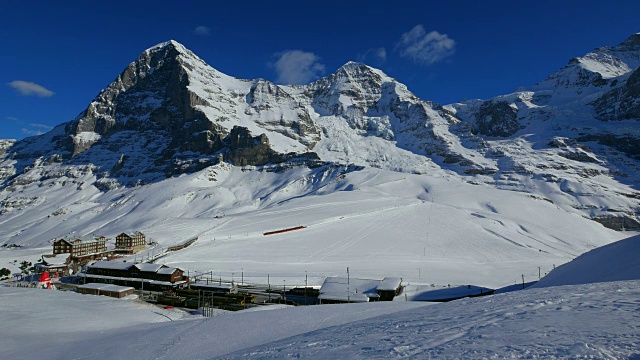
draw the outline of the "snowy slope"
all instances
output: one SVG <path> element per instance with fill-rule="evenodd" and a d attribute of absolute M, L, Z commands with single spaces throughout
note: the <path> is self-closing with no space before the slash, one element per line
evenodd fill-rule
<path fill-rule="evenodd" d="M 288 284 L 302 284 L 306 270 L 318 286 L 327 275 L 342 275 L 346 266 L 351 266 L 354 276 L 367 278 L 402 277 L 408 281 L 442 284 L 473 284 L 494 287 L 510 284 L 524 274 L 530 279 L 537 278 L 539 265 L 546 272 L 586 251 L 624 236 L 580 216 L 569 213 L 542 198 L 519 192 L 509 192 L 484 185 L 469 184 L 444 172 L 428 176 L 342 166 L 294 167 L 284 170 L 277 166 L 246 171 L 229 165 L 219 165 L 199 172 L 136 188 L 123 188 L 102 193 L 90 185 L 92 174 L 76 178 L 63 177 L 26 185 L 21 195 L 23 210 L 14 209 L 5 213 L 2 221 L 4 242 L 22 244 L 25 248 L 0 251 L 4 264 L 51 252 L 51 234 L 76 235 L 102 234 L 111 238 L 123 231 L 140 230 L 164 247 L 200 236 L 195 244 L 179 252 L 171 253 L 159 261 L 193 271 L 213 271 L 228 279 L 244 270 L 248 282 L 266 283 L 266 275 L 276 276 L 279 283 L 286 278 Z M 304 230 L 266 237 L 262 233 L 302 225 Z M 72 198 L 67 195 L 70 189 L 76 189 Z"/>
<path fill-rule="evenodd" d="M 640 129 L 638 125 L 637 89 L 638 67 L 640 63 L 640 34 L 635 34 L 616 46 L 601 47 L 584 56 L 571 60 L 568 65 L 530 89 L 485 100 L 472 100 L 444 107 L 468 125 L 464 131 L 470 130 L 469 138 L 477 140 L 467 145 L 479 149 L 482 155 L 495 160 L 498 168 L 493 180 L 499 185 L 534 193 L 549 185 L 558 184 L 565 201 L 552 198 L 555 203 L 569 211 L 575 210 L 614 229 L 640 229 L 637 185 L 640 181 L 638 169 Z"/>
<path fill-rule="evenodd" d="M 0 249 L 0 261 L 14 269 L 20 259 L 36 260 L 50 249 L 52 239 L 70 234 L 113 236 L 123 231 L 141 230 L 162 248 L 199 236 L 195 245 L 161 260 L 194 271 L 214 271 L 227 278 L 245 270 L 253 281 L 263 282 L 267 273 L 298 283 L 306 270 L 319 282 L 327 275 L 342 275 L 348 265 L 363 278 L 401 277 L 415 283 L 493 286 L 509 285 L 524 275 L 530 280 L 537 278 L 539 266 L 543 273 L 592 249 L 626 236 L 606 228 L 618 230 L 640 229 L 639 161 L 634 153 L 638 128 L 635 120 L 600 121 L 590 104 L 606 90 L 578 96 L 575 86 L 518 92 L 485 101 L 476 100 L 444 107 L 415 97 L 407 87 L 381 71 L 359 63 L 347 63 L 333 74 L 304 86 L 280 86 L 261 79 L 243 81 L 218 72 L 179 43 L 172 41 L 147 49 L 74 120 L 43 135 L 16 142 L 2 142 L 0 154 L 0 244 L 21 247 Z M 599 50 L 620 60 L 632 71 L 638 51 L 634 35 L 620 45 Z M 262 232 L 303 225 L 305 230 L 266 238 Z M 594 73 L 605 55 L 590 56 L 580 69 Z M 607 91 L 626 85 L 629 97 L 634 95 L 627 71 Z M 566 96 L 566 101 L 550 101 L 556 95 Z"/>
<path fill-rule="evenodd" d="M 59 331 L 56 336 L 42 334 L 27 344 L 27 333 L 31 333 L 35 325 L 23 322 L 6 308 L 0 309 L 0 319 L 13 330 L 2 336 L 3 346 L 0 351 L 3 358 L 20 359 L 48 358 L 119 359 L 135 357 L 141 359 L 252 358 L 260 359 L 301 358 L 327 359 L 344 358 L 385 358 L 394 357 L 455 359 L 466 358 L 586 358 L 609 359 L 632 358 L 639 356 L 640 341 L 637 332 L 640 316 L 638 310 L 640 293 L 638 280 L 534 289 L 486 297 L 460 300 L 436 305 L 412 302 L 398 302 L 312 306 L 265 311 L 232 313 L 211 318 L 155 323 L 132 324 L 132 319 L 122 319 L 120 326 L 113 327 L 113 322 L 101 326 L 99 321 L 108 321 L 105 313 L 125 314 L 122 303 L 97 299 L 90 295 L 62 294 L 52 298 L 45 290 L 0 289 L 0 296 L 12 297 L 15 303 L 45 301 L 58 310 L 56 316 L 65 320 L 53 323 Z M 101 304 L 104 312 L 62 306 L 62 295 L 68 301 L 75 301 L 75 297 L 88 298 Z M 32 318 L 51 318 L 40 305 L 30 308 Z M 39 329 L 49 328 L 40 322 Z M 88 316 L 96 320 L 87 323 Z"/>
<path fill-rule="evenodd" d="M 640 279 L 640 260 L 638 256 L 640 253 L 640 236 L 634 236 L 590 251 L 582 255 L 574 260 L 555 269 L 533 287 L 543 287 L 617 281 Z"/>
<path fill-rule="evenodd" d="M 371 306 L 320 306 L 262 311 L 245 311 L 228 313 L 209 318 L 191 315 L 179 309 L 168 310 L 141 302 L 109 298 L 98 296 L 19 288 L 0 288 L 0 296 L 5 304 L 0 311 L 0 318 L 5 326 L 10 325 L 12 331 L 5 332 L 0 340 L 0 357 L 10 359 L 33 359 L 43 357 L 52 359 L 87 358 L 112 359 L 124 359 L 134 357 L 142 359 L 155 359 L 175 356 L 175 350 L 183 359 L 211 358 L 252 346 L 260 345 L 299 334 L 414 308 L 422 308 L 429 305 L 418 303 L 382 303 Z M 159 326 L 166 321 L 170 326 Z M 95 312 L 96 305 L 102 310 Z"/>

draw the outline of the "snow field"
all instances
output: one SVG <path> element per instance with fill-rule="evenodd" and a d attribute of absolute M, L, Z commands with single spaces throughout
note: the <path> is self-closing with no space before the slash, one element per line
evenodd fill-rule
<path fill-rule="evenodd" d="M 586 251 L 624 236 L 589 220 L 525 193 L 498 190 L 488 185 L 471 185 L 445 173 L 438 173 L 433 176 L 399 173 L 371 168 L 344 173 L 340 168 L 312 170 L 296 167 L 282 173 L 247 171 L 223 165 L 134 189 L 121 188 L 100 194 L 88 187 L 69 197 L 57 186 L 50 187 L 45 203 L 8 214 L 3 242 L 22 241 L 28 249 L 39 248 L 42 254 L 51 252 L 50 241 L 73 231 L 72 235 L 98 234 L 113 237 L 123 231 L 140 230 L 162 247 L 178 244 L 196 236 L 200 239 L 184 250 L 170 253 L 158 262 L 196 272 L 213 272 L 227 279 L 244 271 L 249 278 L 264 279 L 268 274 L 299 285 L 305 271 L 321 284 L 323 277 L 343 275 L 348 265 L 355 276 L 363 278 L 403 277 L 409 283 L 473 285 L 499 287 L 519 282 L 523 273 L 528 281 L 537 280 L 539 266 L 542 274 Z M 10 265 L 33 250 L 0 250 L 0 261 Z M 263 232 L 305 225 L 303 230 L 267 236 Z M 25 189 L 25 196 L 40 189 L 35 186 Z M 60 215 L 50 216 L 55 209 L 63 209 Z"/>

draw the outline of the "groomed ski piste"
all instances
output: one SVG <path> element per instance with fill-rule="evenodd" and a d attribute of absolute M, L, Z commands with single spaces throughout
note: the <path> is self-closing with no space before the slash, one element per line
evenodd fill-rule
<path fill-rule="evenodd" d="M 132 300 L 124 300 L 34 289 L 0 288 L 2 303 L 0 317 L 8 330 L 0 339 L 0 354 L 3 358 L 18 359 L 46 358 L 51 359 L 183 359 L 240 358 L 264 359 L 287 358 L 430 358 L 562 358 L 633 359 L 640 356 L 640 314 L 637 310 L 640 304 L 640 262 L 636 255 L 640 249 L 640 237 L 636 236 L 592 251 L 555 270 L 536 286 L 524 290 L 439 304 L 395 301 L 389 302 L 277 308 L 271 311 L 244 311 L 205 318 L 190 315 L 178 309 L 166 310 Z"/>

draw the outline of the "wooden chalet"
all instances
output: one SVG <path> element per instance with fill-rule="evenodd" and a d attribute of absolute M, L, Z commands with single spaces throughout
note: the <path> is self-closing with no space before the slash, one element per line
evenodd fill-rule
<path fill-rule="evenodd" d="M 376 288 L 376 291 L 379 296 L 379 301 L 393 301 L 394 297 L 401 294 L 403 289 L 402 282 L 402 278 L 390 277 L 385 277 Z"/>
<path fill-rule="evenodd" d="M 137 264 L 118 261 L 98 261 L 88 266 L 86 273 L 81 274 L 87 282 L 108 283 L 127 286 L 131 286 L 137 289 L 143 288 L 147 290 L 168 290 L 179 286 L 183 286 L 186 282 L 183 278 L 184 273 L 181 269 L 169 267 L 165 265 L 142 263 Z"/>
<path fill-rule="evenodd" d="M 60 254 L 56 255 L 42 255 L 42 261 L 34 265 L 37 274 L 48 272 L 51 274 L 57 273 L 61 276 L 66 276 L 69 272 L 69 260 L 70 254 Z"/>
<path fill-rule="evenodd" d="M 53 246 L 53 254 L 56 255 L 69 253 L 69 258 L 68 263 L 85 263 L 89 261 L 106 257 L 110 257 L 113 253 L 112 251 L 108 251 L 106 246 L 107 238 L 103 236 L 98 237 L 85 237 L 61 239 L 54 241 Z"/>
<path fill-rule="evenodd" d="M 146 236 L 138 231 L 131 234 L 124 233 L 124 232 L 116 236 L 115 253 L 120 254 L 133 254 L 141 251 L 145 249 L 146 243 Z"/>

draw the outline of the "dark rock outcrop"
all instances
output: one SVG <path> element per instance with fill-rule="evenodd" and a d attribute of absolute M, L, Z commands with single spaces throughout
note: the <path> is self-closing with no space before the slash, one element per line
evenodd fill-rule
<path fill-rule="evenodd" d="M 499 102 L 488 101 L 481 105 L 476 115 L 476 122 L 473 129 L 476 133 L 483 135 L 497 137 L 506 137 L 512 135 L 524 127 L 517 121 L 517 109 L 515 109 L 507 102 Z"/>
<path fill-rule="evenodd" d="M 598 118 L 605 121 L 626 120 L 634 119 L 635 120 L 640 120 L 640 68 L 633 72 L 624 85 L 613 90 L 596 100 L 590 103 L 598 115 Z"/>
<path fill-rule="evenodd" d="M 627 216 L 602 215 L 591 219 L 600 223 L 604 226 L 611 229 L 619 231 L 623 230 L 627 230 L 636 231 L 640 230 L 640 223 L 637 219 Z"/>

